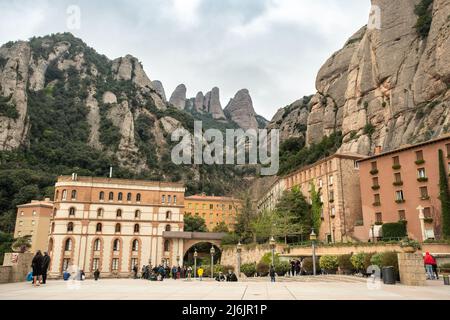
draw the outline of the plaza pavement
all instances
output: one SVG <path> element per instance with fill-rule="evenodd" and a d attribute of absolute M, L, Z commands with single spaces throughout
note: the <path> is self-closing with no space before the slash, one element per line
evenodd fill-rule
<path fill-rule="evenodd" d="M 0 300 L 198 300 L 319 300 L 450 300 L 450 286 L 444 286 L 442 280 L 436 281 L 428 281 L 427 287 L 409 287 L 401 285 L 382 285 L 377 289 L 368 289 L 365 279 L 353 277 L 345 277 L 319 276 L 314 279 L 310 277 L 290 278 L 279 278 L 277 283 L 270 283 L 268 279 L 250 279 L 246 281 L 234 283 L 219 283 L 208 279 L 203 281 L 167 280 L 163 282 L 152 282 L 143 280 L 123 279 L 102 279 L 97 282 L 90 280 L 79 282 L 65 282 L 60 280 L 48 281 L 47 285 L 35 288 L 29 283 L 0 284 Z"/>

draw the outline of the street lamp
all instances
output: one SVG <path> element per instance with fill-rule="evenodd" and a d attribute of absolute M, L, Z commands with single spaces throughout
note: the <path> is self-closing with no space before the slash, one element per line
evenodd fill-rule
<path fill-rule="evenodd" d="M 238 277 L 240 277 L 241 263 L 241 257 L 242 245 L 239 240 L 239 243 L 237 245 L 237 273 Z"/>
<path fill-rule="evenodd" d="M 275 252 L 276 242 L 273 236 L 272 236 L 269 242 L 271 250 L 272 250 L 272 266 L 274 266 Z"/>
<path fill-rule="evenodd" d="M 312 242 L 312 252 L 313 258 L 312 256 L 313 262 L 313 275 L 316 276 L 316 260 L 315 245 L 315 241 L 318 239 L 313 227 L 311 234 L 310 235 L 310 239 Z"/>
<path fill-rule="evenodd" d="M 197 249 L 195 249 L 194 254 L 194 278 L 198 277 L 197 276 L 197 260 L 198 254 Z"/>
<path fill-rule="evenodd" d="M 213 278 L 214 274 L 214 258 L 215 250 L 213 245 L 210 250 L 211 258 L 211 278 Z"/>
<path fill-rule="evenodd" d="M 178 254 L 176 260 L 177 258 L 177 266 L 180 266 L 179 260 L 180 262 L 180 257 Z"/>

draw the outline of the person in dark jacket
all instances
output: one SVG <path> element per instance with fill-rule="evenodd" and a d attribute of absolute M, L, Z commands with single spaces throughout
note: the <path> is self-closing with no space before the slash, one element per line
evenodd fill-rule
<path fill-rule="evenodd" d="M 138 279 L 138 268 L 136 264 L 133 268 L 134 279 Z"/>
<path fill-rule="evenodd" d="M 276 280 L 276 275 L 275 270 L 273 265 L 271 265 L 270 268 L 269 273 L 271 280 L 271 282 L 275 282 Z"/>
<path fill-rule="evenodd" d="M 44 252 L 43 260 L 42 265 L 42 284 L 46 284 L 47 274 L 48 269 L 50 264 L 51 259 L 47 252 Z"/>
<path fill-rule="evenodd" d="M 32 266 L 31 264 L 33 275 L 33 285 L 35 286 L 39 286 L 40 284 L 42 272 L 43 258 L 42 254 L 40 250 L 38 250 L 32 261 Z"/>
<path fill-rule="evenodd" d="M 96 269 L 94 273 L 94 277 L 95 281 L 99 281 L 98 280 L 100 276 L 100 272 L 99 269 Z"/>

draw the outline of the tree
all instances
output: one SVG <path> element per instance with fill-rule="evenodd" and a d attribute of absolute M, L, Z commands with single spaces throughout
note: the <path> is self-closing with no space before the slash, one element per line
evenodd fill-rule
<path fill-rule="evenodd" d="M 444 152 L 441 150 L 439 150 L 439 170 L 440 180 L 439 184 L 440 188 L 440 195 L 442 220 L 442 231 L 444 238 L 450 238 L 450 196 L 448 180 L 447 172 L 444 157 Z"/>
<path fill-rule="evenodd" d="M 228 226 L 224 223 L 226 222 L 221 222 L 213 228 L 213 232 L 222 233 L 228 233 L 229 231 Z"/>
<path fill-rule="evenodd" d="M 251 222 L 251 229 L 253 234 L 255 234 L 257 242 L 262 243 L 267 242 L 274 232 L 274 225 L 276 220 L 276 216 L 274 212 L 268 211 L 264 211 Z"/>
<path fill-rule="evenodd" d="M 243 242 L 247 242 L 251 241 L 256 242 L 256 236 L 253 231 L 251 226 L 252 222 L 255 217 L 252 199 L 249 191 L 246 191 L 241 194 L 242 207 L 240 211 L 237 215 L 235 227 L 235 231 L 239 236 Z"/>
<path fill-rule="evenodd" d="M 0 265 L 2 265 L 3 264 L 4 254 L 8 252 L 11 252 L 11 247 L 14 240 L 12 234 L 6 233 L 0 231 Z"/>
<path fill-rule="evenodd" d="M 312 182 L 311 185 L 311 192 L 310 190 L 311 199 L 312 205 L 311 203 L 312 219 L 312 225 L 314 228 L 317 233 L 320 229 L 321 224 L 322 220 L 322 210 L 323 204 L 321 200 L 320 193 L 316 191 L 315 186 Z"/>
<path fill-rule="evenodd" d="M 26 235 L 28 236 L 20 237 L 14 240 L 14 242 L 11 247 L 12 250 L 16 252 L 24 253 L 28 251 L 31 247 L 31 235 Z"/>
<path fill-rule="evenodd" d="M 206 224 L 204 219 L 198 216 L 197 216 L 188 215 L 184 217 L 184 231 L 189 232 L 207 232 L 207 229 Z"/>

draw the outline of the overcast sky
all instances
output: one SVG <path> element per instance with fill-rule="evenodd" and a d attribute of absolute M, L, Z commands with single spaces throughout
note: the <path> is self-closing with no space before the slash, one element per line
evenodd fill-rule
<path fill-rule="evenodd" d="M 137 0 L 88 1 L 0 0 L 0 43 L 58 32 L 70 31 L 96 50 L 112 59 L 129 54 L 138 57 L 151 80 L 162 80 L 168 97 L 179 83 L 187 84 L 188 96 L 195 96 L 198 91 L 208 92 L 214 85 L 220 89 L 223 108 L 239 89 L 248 88 L 252 96 L 256 112 L 270 120 L 276 111 L 303 96 L 315 93 L 315 78 L 320 67 L 334 52 L 342 47 L 347 39 L 368 21 L 370 0 Z M 72 15 L 67 13 L 70 5 L 77 5 L 80 9 L 80 28 L 76 28 Z"/>

